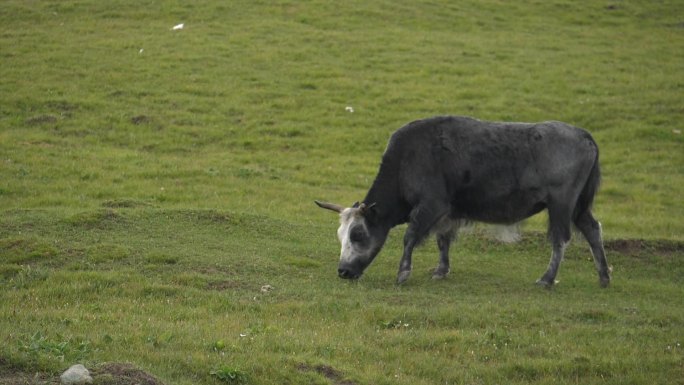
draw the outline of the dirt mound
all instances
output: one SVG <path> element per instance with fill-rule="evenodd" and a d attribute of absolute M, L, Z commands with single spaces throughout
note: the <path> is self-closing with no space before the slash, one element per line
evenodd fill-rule
<path fill-rule="evenodd" d="M 144 371 L 137 368 L 131 364 L 123 363 L 106 363 L 89 370 L 94 382 L 99 385 L 164 385 L 164 383 Z M 59 374 L 53 375 L 40 372 L 30 372 L 12 365 L 0 356 L 0 385 L 54 385 L 61 384 Z"/>
<path fill-rule="evenodd" d="M 614 240 L 608 240 L 604 241 L 604 246 L 606 250 L 615 252 L 629 256 L 637 256 L 645 254 L 652 254 L 664 256 L 684 255 L 684 242 L 680 242 L 667 240 L 650 240 L 628 239 L 616 239 Z"/>
<path fill-rule="evenodd" d="M 137 368 L 130 364 L 120 363 L 106 363 L 92 370 L 91 374 L 93 378 L 98 384 L 107 385 L 165 385 L 153 376 Z"/>

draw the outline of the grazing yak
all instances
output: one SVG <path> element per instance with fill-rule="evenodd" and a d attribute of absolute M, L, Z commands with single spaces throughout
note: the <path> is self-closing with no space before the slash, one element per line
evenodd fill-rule
<path fill-rule="evenodd" d="M 602 288 L 609 285 L 610 275 L 601 237 L 601 225 L 591 214 L 591 206 L 599 185 L 600 175 L 597 144 L 587 131 L 561 122 L 524 123 L 487 122 L 466 117 L 444 116 L 415 121 L 399 129 L 391 136 L 375 179 L 364 200 L 349 207 L 317 201 L 318 206 L 338 212 L 340 216 L 339 238 L 341 250 L 338 272 L 339 278 L 358 279 L 380 251 L 392 227 L 408 222 L 404 238 L 403 254 L 400 261 L 397 282 L 404 283 L 411 273 L 413 249 L 431 233 L 435 234 L 440 254 L 439 263 L 431 275 L 436 279 L 445 277 L 449 271 L 449 248 L 460 224 L 473 221 L 500 224 L 514 224 L 547 208 L 549 237 L 552 244 L 552 255 L 547 270 L 536 283 L 549 287 L 553 285 L 567 244 L 571 237 L 571 224 L 575 225 L 589 242 Z"/>

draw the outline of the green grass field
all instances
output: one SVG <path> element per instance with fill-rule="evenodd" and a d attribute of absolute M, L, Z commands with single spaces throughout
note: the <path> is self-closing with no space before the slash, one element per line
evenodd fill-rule
<path fill-rule="evenodd" d="M 0 384 L 58 384 L 58 375 L 75 362 L 92 369 L 96 384 L 126 384 L 126 371 L 167 384 L 656 384 L 684 383 L 684 205 L 681 198 L 684 187 L 684 1 L 389 2 L 189 1 L 5 1 L 0 6 Z M 545 268 L 551 251 L 545 240 L 543 215 L 528 220 L 522 243 L 500 244 L 479 227 L 463 235 L 454 248 L 450 278 L 433 282 L 427 273 L 438 261 L 433 241 L 416 251 L 413 277 L 400 288 L 394 282 L 401 249 L 402 227 L 392 232 L 384 250 L 358 283 L 337 279 L 337 218 L 313 205 L 314 198 L 346 204 L 362 199 L 372 181 L 390 133 L 411 120 L 441 114 L 467 115 L 490 120 L 532 121 L 559 120 L 589 129 L 600 146 L 603 181 L 593 212 L 602 223 L 614 282 L 601 291 L 586 243 L 577 235 L 559 272 L 560 285 L 547 291 L 533 285 Z"/>

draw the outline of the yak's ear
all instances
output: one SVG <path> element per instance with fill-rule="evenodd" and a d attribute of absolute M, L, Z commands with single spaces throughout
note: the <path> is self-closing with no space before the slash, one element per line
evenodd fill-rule
<path fill-rule="evenodd" d="M 354 207 L 358 207 L 363 214 L 369 213 L 373 209 L 376 204 L 375 202 L 370 204 L 363 203 L 359 205 L 358 206 L 358 202 L 357 202 Z"/>
<path fill-rule="evenodd" d="M 359 208 L 360 206 L 360 202 L 356 201 L 358 202 L 355 202 L 352 206 L 352 208 Z"/>
<path fill-rule="evenodd" d="M 345 208 L 339 205 L 331 203 L 323 202 L 322 202 L 315 200 L 315 202 L 319 207 L 333 211 L 340 213 L 345 209 Z"/>
<path fill-rule="evenodd" d="M 376 206 L 376 202 L 370 204 L 362 203 L 359 207 L 360 211 L 364 217 L 372 222 L 375 221 L 377 215 Z"/>

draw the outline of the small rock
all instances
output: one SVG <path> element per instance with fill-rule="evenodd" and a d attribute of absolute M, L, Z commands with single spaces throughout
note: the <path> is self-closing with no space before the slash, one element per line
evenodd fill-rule
<path fill-rule="evenodd" d="M 60 376 L 61 382 L 64 385 L 80 385 L 89 384 L 93 382 L 93 380 L 88 371 L 82 364 L 78 364 L 72 366 L 68 369 Z"/>

